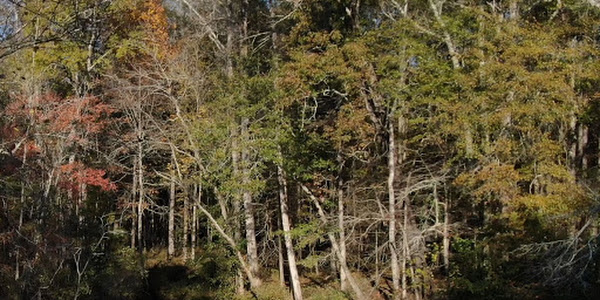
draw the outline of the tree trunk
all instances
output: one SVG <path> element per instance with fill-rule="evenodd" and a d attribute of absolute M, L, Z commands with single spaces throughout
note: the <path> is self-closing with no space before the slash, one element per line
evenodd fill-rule
<path fill-rule="evenodd" d="M 138 177 L 137 175 L 138 181 L 138 195 L 137 218 L 137 238 L 139 251 L 143 252 L 144 248 L 144 244 L 142 236 L 143 226 L 144 197 L 144 189 L 143 166 L 143 147 L 141 141 L 138 144 L 138 151 L 137 155 L 138 163 L 137 161 L 138 167 Z"/>
<path fill-rule="evenodd" d="M 278 259 L 279 277 L 279 281 L 281 286 L 285 286 L 285 277 L 284 260 L 283 247 L 281 239 L 281 236 L 277 236 L 278 255 Z"/>
<path fill-rule="evenodd" d="M 137 191 L 137 182 L 138 184 L 137 175 L 137 160 L 134 156 L 132 167 L 133 168 L 132 173 L 132 180 L 131 197 L 132 195 L 131 204 L 131 229 L 130 238 L 131 236 L 130 246 L 133 250 L 136 246 L 136 225 L 137 227 L 136 220 L 136 206 L 135 206 Z"/>
<path fill-rule="evenodd" d="M 569 140 L 569 144 L 570 142 L 568 153 L 570 169 L 572 174 L 575 175 L 576 171 L 577 144 L 577 140 L 576 142 L 577 136 L 577 118 L 574 112 L 571 112 L 571 114 L 569 124 L 569 132 L 572 134 L 570 139 Z"/>
<path fill-rule="evenodd" d="M 247 254 L 249 266 L 255 280 L 251 284 L 253 288 L 260 286 L 261 282 L 259 278 L 259 262 L 256 236 L 254 212 L 251 191 L 249 190 L 250 180 L 250 162 L 248 150 L 248 145 L 244 145 L 241 150 L 242 166 L 242 177 L 243 191 L 242 195 L 244 208 L 245 225 L 247 246 Z M 241 136 L 246 143 L 248 140 L 248 130 L 249 122 L 248 118 L 243 118 L 241 126 Z"/>
<path fill-rule="evenodd" d="M 184 197 L 183 210 L 183 228 L 182 232 L 183 236 L 182 235 L 183 257 L 183 261 L 186 262 L 188 257 L 188 248 L 189 236 L 188 232 L 189 220 L 189 212 L 188 197 Z"/>
<path fill-rule="evenodd" d="M 175 177 L 174 170 L 171 171 L 170 190 L 169 206 L 168 223 L 168 259 L 172 259 L 175 254 L 175 195 Z"/>
<path fill-rule="evenodd" d="M 198 223 L 197 214 L 197 205 L 196 203 L 201 203 L 202 195 L 202 186 L 198 184 L 195 185 L 196 195 L 196 200 L 197 202 L 193 204 L 192 207 L 192 219 L 191 226 L 192 224 L 191 233 L 191 239 L 190 246 L 191 244 L 190 254 L 190 258 L 192 261 L 195 259 L 195 255 L 196 243 Z"/>
<path fill-rule="evenodd" d="M 410 259 L 409 236 L 409 205 L 408 200 L 406 197 L 403 201 L 403 216 L 402 239 L 402 261 L 401 265 L 402 275 L 401 281 L 402 285 L 402 299 L 408 299 L 408 288 L 407 273 L 407 269 Z M 414 272 L 412 274 L 414 277 Z"/>
<path fill-rule="evenodd" d="M 450 203 L 448 200 L 447 194 L 444 198 L 444 213 L 443 236 L 443 257 L 444 269 L 447 274 L 449 274 L 449 268 L 450 246 L 450 235 L 449 231 L 450 215 L 449 216 L 450 210 L 450 206 L 449 208 Z"/>
<path fill-rule="evenodd" d="M 375 280 L 374 286 L 378 286 L 379 282 L 380 275 L 379 273 L 380 267 L 379 248 L 379 230 L 378 228 L 375 232 L 375 276 L 373 277 Z"/>
<path fill-rule="evenodd" d="M 234 19 L 232 6 L 231 1 L 227 1 L 227 8 L 229 13 L 228 20 L 226 37 L 225 54 L 226 55 L 225 60 L 225 72 L 228 79 L 232 79 L 234 74 L 233 61 L 235 30 L 233 22 Z"/>
<path fill-rule="evenodd" d="M 396 199 L 394 185 L 395 181 L 396 161 L 397 156 L 394 125 L 392 121 L 395 110 L 393 108 L 389 115 L 388 126 L 388 177 L 387 181 L 388 197 L 389 204 L 388 208 L 389 220 L 388 236 L 390 252 L 390 266 L 392 273 L 392 287 L 395 300 L 400 298 L 400 270 L 396 248 L 397 243 L 396 240 Z"/>
<path fill-rule="evenodd" d="M 235 216 L 232 221 L 233 235 L 234 239 L 238 244 L 242 237 L 241 228 L 237 216 L 239 216 L 241 212 L 241 206 L 239 194 L 235 194 L 233 198 L 233 216 Z M 237 129 L 233 129 L 231 136 L 231 152 L 232 160 L 233 176 L 234 180 L 238 180 L 240 171 L 239 172 L 239 167 L 240 161 L 238 149 L 238 144 L 237 137 L 238 139 Z M 236 280 L 237 291 L 240 295 L 245 292 L 243 272 L 239 269 Z"/>
<path fill-rule="evenodd" d="M 291 224 L 288 212 L 287 184 L 284 172 L 281 166 L 277 166 L 278 172 L 279 190 L 280 206 L 282 225 L 287 253 L 290 276 L 290 280 L 292 287 L 294 298 L 294 300 L 303 300 L 299 275 L 297 268 L 291 233 Z"/>
<path fill-rule="evenodd" d="M 587 157 L 585 153 L 588 142 L 588 127 L 583 124 L 579 124 L 578 129 L 578 139 L 577 137 L 578 145 L 578 155 L 579 157 L 581 170 L 584 171 L 587 169 L 588 163 Z"/>
<path fill-rule="evenodd" d="M 338 152 L 338 162 L 340 170 L 338 176 L 337 190 L 338 204 L 338 227 L 339 233 L 340 255 L 340 287 L 342 291 L 346 292 L 348 288 L 347 275 L 344 270 L 343 265 L 347 265 L 346 245 L 346 241 L 344 219 L 344 202 L 343 183 L 343 179 L 341 173 L 343 164 L 342 159 L 340 154 Z"/>

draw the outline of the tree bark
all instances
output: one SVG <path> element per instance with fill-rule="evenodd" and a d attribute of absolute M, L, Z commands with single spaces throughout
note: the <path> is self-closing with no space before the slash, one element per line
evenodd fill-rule
<path fill-rule="evenodd" d="M 144 198 L 144 189 L 143 166 L 143 147 L 141 141 L 138 144 L 137 162 L 138 166 L 137 170 L 138 172 L 138 194 L 137 217 L 137 238 L 139 251 L 143 252 L 144 248 L 143 237 L 142 239 L 143 224 Z"/>
<path fill-rule="evenodd" d="M 175 180 L 174 175 L 175 177 L 174 171 L 171 171 L 170 190 L 169 206 L 168 223 L 168 259 L 172 259 L 175 254 L 175 195 Z"/>
<path fill-rule="evenodd" d="M 347 265 L 346 242 L 344 218 L 344 199 L 343 186 L 344 182 L 341 174 L 343 166 L 341 155 L 338 152 L 338 158 L 337 158 L 340 170 L 338 176 L 337 188 L 338 206 L 338 227 L 339 233 L 340 255 L 340 287 L 342 291 L 346 292 L 348 289 L 348 282 L 347 275 L 342 266 Z"/>
<path fill-rule="evenodd" d="M 226 37 L 225 54 L 225 72 L 228 79 L 232 79 L 234 74 L 233 61 L 235 30 L 233 22 L 234 19 L 232 6 L 231 1 L 227 1 L 226 5 L 228 10 L 228 20 Z"/>
<path fill-rule="evenodd" d="M 403 215 L 402 238 L 402 261 L 401 266 L 402 276 L 401 280 L 402 288 L 402 299 L 408 299 L 408 290 L 407 269 L 411 256 L 409 245 L 409 238 L 410 240 L 409 231 L 409 205 L 408 200 L 406 197 L 402 200 L 403 208 Z M 414 272 L 411 272 L 413 277 L 414 280 Z"/>
<path fill-rule="evenodd" d="M 183 256 L 183 262 L 187 261 L 188 257 L 188 249 L 189 235 L 188 231 L 189 225 L 189 212 L 188 197 L 184 197 L 183 210 L 183 221 L 182 228 L 183 226 L 182 234 L 183 234 L 182 238 L 182 242 L 183 250 L 182 248 Z M 193 198 L 193 193 L 192 196 Z"/>
<path fill-rule="evenodd" d="M 296 261 L 291 234 L 291 224 L 288 212 L 288 203 L 287 184 L 284 172 L 281 166 L 277 166 L 278 174 L 279 188 L 280 208 L 282 225 L 287 253 L 290 276 L 290 280 L 293 292 L 294 300 L 301 300 L 303 299 L 300 281 Z"/>
<path fill-rule="evenodd" d="M 448 199 L 447 194 L 444 198 L 444 213 L 443 236 L 443 257 L 444 269 L 447 275 L 449 273 L 450 247 L 450 235 L 449 231 L 450 219 L 450 203 Z"/>
<path fill-rule="evenodd" d="M 248 151 L 248 145 L 244 145 L 241 150 L 242 166 L 242 181 L 243 189 L 242 196 L 244 208 L 245 225 L 247 246 L 247 255 L 250 268 L 255 280 L 251 284 L 253 288 L 260 286 L 261 282 L 259 278 L 259 267 L 258 248 L 257 244 L 253 203 L 252 202 L 252 197 L 249 185 L 250 185 L 250 164 L 251 164 Z M 241 136 L 246 143 L 248 140 L 248 130 L 249 122 L 248 118 L 243 118 L 241 126 Z"/>
<path fill-rule="evenodd" d="M 442 11 L 443 1 L 438 2 L 435 0 L 429 0 L 430 7 L 435 17 L 436 21 L 443 30 L 442 35 L 443 41 L 447 47 L 448 53 L 450 56 L 452 64 L 454 69 L 460 69 L 460 61 L 458 53 L 451 37 L 449 33 L 446 29 L 446 25 L 442 18 Z"/>
<path fill-rule="evenodd" d="M 579 124 L 578 129 L 578 139 L 577 137 L 578 145 L 577 144 L 578 151 L 577 149 L 579 158 L 581 170 L 584 171 L 587 169 L 588 163 L 587 157 L 585 152 L 587 147 L 588 141 L 588 131 L 589 131 L 587 126 L 583 124 Z"/>
<path fill-rule="evenodd" d="M 281 286 L 285 286 L 285 280 L 284 257 L 281 236 L 277 236 L 278 255 L 278 259 L 279 277 L 279 281 Z"/>
<path fill-rule="evenodd" d="M 130 236 L 131 240 L 130 242 L 130 246 L 133 250 L 136 246 L 136 237 L 137 235 L 136 230 L 137 226 L 136 217 L 137 216 L 136 209 L 136 205 L 135 205 L 137 193 L 137 182 L 138 184 L 137 175 L 138 175 L 137 168 L 137 158 L 133 156 L 132 169 L 132 179 L 131 198 L 132 196 L 131 202 L 131 229 Z"/>
<path fill-rule="evenodd" d="M 195 185 L 196 195 L 196 202 L 192 206 L 192 220 L 191 224 L 192 226 L 191 231 L 190 254 L 190 258 L 192 261 L 195 259 L 195 255 L 196 243 L 198 223 L 197 214 L 197 205 L 196 203 L 201 203 L 202 195 L 202 187 L 199 183 Z"/>
<path fill-rule="evenodd" d="M 568 153 L 570 169 L 573 176 L 577 175 L 576 174 L 576 169 L 577 147 L 577 140 L 576 142 L 577 136 L 577 118 L 575 112 L 571 112 L 569 123 L 569 132 L 571 133 L 571 137 L 569 140 L 569 148 Z"/>
<path fill-rule="evenodd" d="M 397 154 L 395 136 L 395 130 L 393 121 L 395 109 L 392 109 L 389 115 L 388 119 L 388 177 L 387 181 L 388 197 L 388 212 L 389 216 L 388 231 L 388 237 L 390 253 L 390 266 L 392 273 L 392 287 L 395 300 L 400 298 L 400 270 L 396 248 L 397 244 L 396 237 L 396 199 L 394 186 L 396 175 L 395 173 L 396 169 L 396 164 Z M 396 102 L 392 105 L 395 106 Z"/>
<path fill-rule="evenodd" d="M 233 176 L 234 180 L 238 180 L 240 171 L 239 172 L 240 166 L 239 168 L 240 161 L 238 149 L 238 138 L 237 129 L 234 128 L 231 135 L 231 152 L 232 162 Z M 233 198 L 233 216 L 235 216 L 232 221 L 233 235 L 234 240 L 238 243 L 241 239 L 242 235 L 241 230 L 240 223 L 237 218 L 241 212 L 241 200 L 238 192 Z M 244 293 L 245 289 L 243 279 L 243 273 L 239 269 L 236 280 L 237 292 L 240 294 Z"/>

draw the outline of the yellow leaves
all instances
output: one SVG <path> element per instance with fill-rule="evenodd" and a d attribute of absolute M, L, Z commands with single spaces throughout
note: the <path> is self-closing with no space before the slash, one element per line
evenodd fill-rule
<path fill-rule="evenodd" d="M 147 0 L 144 6 L 145 10 L 140 14 L 140 19 L 145 28 L 149 31 L 149 36 L 150 42 L 160 47 L 165 47 L 168 45 L 169 35 L 169 28 L 170 28 L 164 7 L 162 5 L 162 1 L 156 0 Z"/>
<path fill-rule="evenodd" d="M 457 185 L 471 188 L 475 197 L 482 200 L 490 197 L 494 197 L 504 202 L 508 202 L 518 196 L 520 191 L 517 183 L 521 180 L 521 176 L 513 165 L 505 165 L 497 163 L 492 163 L 475 172 L 460 175 L 455 181 Z"/>
<path fill-rule="evenodd" d="M 536 212 L 537 215 L 547 216 L 554 215 L 559 215 L 569 213 L 570 209 L 568 201 L 564 200 L 568 200 L 558 195 L 526 195 L 517 199 L 517 204 L 523 205 L 521 206 L 526 209 L 526 210 Z"/>
<path fill-rule="evenodd" d="M 169 31 L 171 27 L 166 16 L 166 12 L 160 0 L 122 0 L 113 2 L 110 9 L 117 18 L 112 22 L 119 23 L 120 34 L 113 35 L 110 42 L 111 46 L 116 49 L 116 57 L 120 59 L 141 59 L 147 56 L 153 56 L 157 58 L 163 59 L 172 54 L 174 49 L 169 42 Z"/>
<path fill-rule="evenodd" d="M 579 186 L 571 183 L 552 183 L 547 186 L 548 193 L 540 194 L 526 194 L 515 199 L 515 206 L 520 206 L 527 210 L 534 211 L 539 215 L 548 217 L 555 216 L 563 216 L 568 215 L 585 207 L 590 204 L 589 201 L 584 192 Z"/>

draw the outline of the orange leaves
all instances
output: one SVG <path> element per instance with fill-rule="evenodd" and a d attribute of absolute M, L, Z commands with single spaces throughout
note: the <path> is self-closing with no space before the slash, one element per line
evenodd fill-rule
<path fill-rule="evenodd" d="M 150 49 L 145 49 L 148 50 L 155 51 L 159 58 L 163 58 L 169 55 L 172 49 L 169 44 L 169 32 L 171 28 L 164 8 L 161 0 L 145 0 L 139 11 L 133 11 L 135 22 L 139 22 L 141 29 L 146 40 L 144 41 Z"/>
<path fill-rule="evenodd" d="M 117 1 L 113 4 L 114 14 L 111 21 L 118 25 L 118 34 L 111 38 L 112 43 L 111 47 L 115 50 L 116 58 L 124 62 L 136 64 L 148 60 L 152 62 L 153 58 L 161 60 L 168 57 L 172 54 L 174 49 L 170 44 L 170 31 L 173 27 L 169 22 L 165 9 L 160 0 L 123 0 Z"/>
<path fill-rule="evenodd" d="M 64 187 L 63 188 L 77 192 L 83 184 L 90 186 L 95 186 L 104 191 L 112 191 L 116 190 L 116 185 L 108 179 L 103 177 L 107 174 L 104 170 L 86 167 L 80 162 L 75 162 L 60 166 L 60 171 L 64 178 L 60 185 Z"/>
<path fill-rule="evenodd" d="M 145 2 L 145 11 L 142 12 L 140 18 L 144 26 L 152 33 L 152 37 L 157 44 L 167 44 L 169 37 L 169 24 L 166 15 L 164 7 L 162 5 L 161 1 L 154 0 L 150 0 Z"/>

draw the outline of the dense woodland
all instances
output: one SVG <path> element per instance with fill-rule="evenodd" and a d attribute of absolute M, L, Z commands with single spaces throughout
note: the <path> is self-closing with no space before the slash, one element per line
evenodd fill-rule
<path fill-rule="evenodd" d="M 0 0 L 0 299 L 392 299 L 597 299 L 600 291 L 600 1 L 589 0 Z"/>

